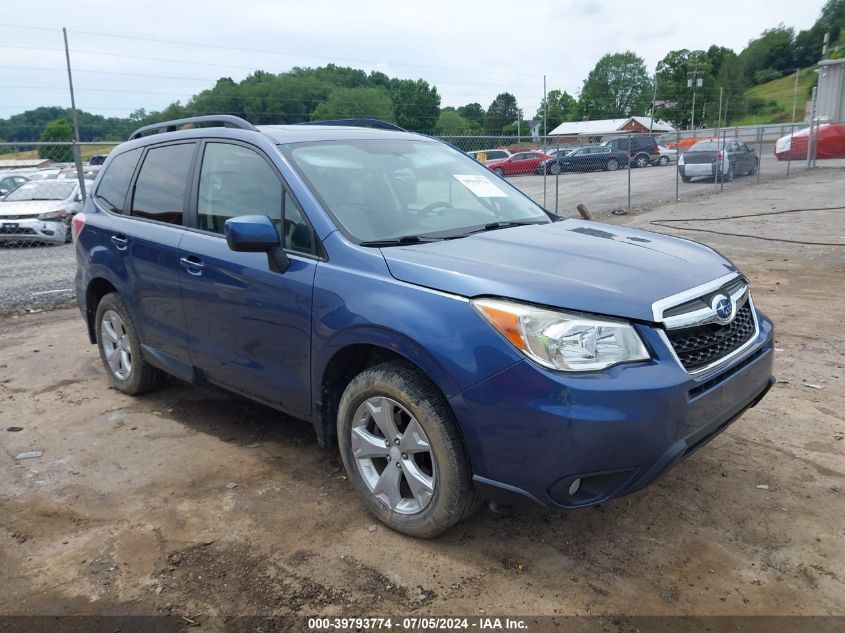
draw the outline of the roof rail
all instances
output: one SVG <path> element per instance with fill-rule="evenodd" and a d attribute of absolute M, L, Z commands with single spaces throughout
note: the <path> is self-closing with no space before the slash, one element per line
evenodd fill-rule
<path fill-rule="evenodd" d="M 218 127 L 223 127 L 257 131 L 257 128 L 247 121 L 239 117 L 231 115 L 207 115 L 203 116 L 188 117 L 181 119 L 166 121 L 145 126 L 138 129 L 130 135 L 129 140 L 133 140 L 149 134 L 153 134 L 176 131 L 179 128 L 186 125 L 202 123 L 216 123 Z"/>
<path fill-rule="evenodd" d="M 324 125 L 343 126 L 366 127 L 405 132 L 406 130 L 392 123 L 377 119 L 371 118 L 350 118 L 348 119 L 339 119 L 312 121 L 300 123 L 302 125 Z"/>

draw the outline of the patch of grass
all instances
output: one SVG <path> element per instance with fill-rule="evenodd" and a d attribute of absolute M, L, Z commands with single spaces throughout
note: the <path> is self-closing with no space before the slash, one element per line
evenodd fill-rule
<path fill-rule="evenodd" d="M 746 92 L 746 99 L 759 99 L 767 104 L 759 113 L 747 115 L 738 120 L 731 121 L 731 125 L 747 125 L 773 123 L 788 123 L 792 122 L 793 94 L 795 82 L 795 74 L 791 74 L 753 87 Z M 809 101 L 810 87 L 815 77 L 815 66 L 805 68 L 800 70 L 796 103 L 796 118 L 798 122 L 803 121 L 806 102 Z"/>
<path fill-rule="evenodd" d="M 89 145 L 81 146 L 81 160 L 88 161 L 94 154 L 107 154 L 116 144 L 105 144 L 103 145 Z M 5 154 L 0 154 L 0 159 L 7 160 L 26 160 L 38 158 L 37 149 L 23 151 Z"/>

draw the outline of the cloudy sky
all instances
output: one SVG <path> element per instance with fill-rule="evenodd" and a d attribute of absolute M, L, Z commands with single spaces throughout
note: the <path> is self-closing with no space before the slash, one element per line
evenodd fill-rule
<path fill-rule="evenodd" d="M 549 89 L 563 89 L 576 96 L 585 76 L 603 54 L 631 49 L 644 58 L 650 72 L 669 49 L 705 48 L 714 43 L 738 50 L 764 29 L 783 23 L 798 30 L 812 26 L 824 0 L 709 0 L 705 2 L 558 0 L 543 3 L 488 0 L 484 2 L 368 0 L 361 2 L 314 0 L 180 2 L 155 0 L 93 1 L 85 0 L 38 0 L 38 2 L 6 2 L 0 23 L 0 119 L 40 105 L 68 105 L 61 26 L 68 27 L 78 108 L 105 115 L 124 116 L 136 109 L 158 110 L 175 100 L 185 101 L 223 75 L 238 80 L 256 69 L 279 73 L 295 66 L 319 66 L 330 62 L 384 72 L 390 76 L 426 79 L 437 86 L 444 106 L 480 102 L 485 108 L 500 91 L 515 93 L 527 119 L 532 117 L 543 95 L 543 74 Z"/>

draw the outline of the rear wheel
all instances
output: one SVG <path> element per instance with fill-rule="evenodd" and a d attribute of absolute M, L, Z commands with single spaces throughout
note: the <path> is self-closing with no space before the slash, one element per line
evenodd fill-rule
<path fill-rule="evenodd" d="M 724 178 L 726 182 L 733 181 L 735 176 L 735 167 L 733 163 L 729 163 L 728 170 L 726 174 L 724 174 Z"/>
<path fill-rule="evenodd" d="M 480 504 L 471 482 L 471 472 L 453 416 L 443 397 L 424 375 L 403 362 L 393 361 L 365 370 L 351 381 L 344 392 L 338 409 L 337 428 L 340 452 L 350 481 L 362 497 L 369 510 L 387 526 L 409 535 L 426 538 L 436 536 L 476 510 Z"/>
<path fill-rule="evenodd" d="M 691 182 L 691 177 L 687 176 L 681 176 L 681 180 L 685 183 L 687 183 Z"/>
<path fill-rule="evenodd" d="M 640 154 L 635 157 L 633 162 L 633 166 L 637 168 L 643 168 L 647 166 L 649 161 L 647 155 Z"/>
<path fill-rule="evenodd" d="M 755 160 L 753 164 L 751 169 L 749 170 L 748 174 L 753 176 L 757 174 L 759 167 L 759 161 Z"/>
<path fill-rule="evenodd" d="M 669 160 L 668 156 L 661 156 L 658 161 L 658 165 L 663 166 L 664 166 L 668 165 L 669 161 Z"/>
<path fill-rule="evenodd" d="M 505 176 L 504 175 L 504 172 L 502 168 L 498 167 L 497 167 L 493 170 L 495 174 L 501 177 Z"/>
<path fill-rule="evenodd" d="M 609 159 L 607 162 L 606 166 L 606 170 L 609 171 L 614 171 L 618 169 L 619 165 L 617 160 L 615 159 Z"/>
<path fill-rule="evenodd" d="M 120 295 L 116 292 L 105 295 L 98 304 L 95 320 L 95 328 L 97 343 L 102 361 L 113 386 L 119 390 L 130 395 L 139 395 L 160 385 L 166 377 L 164 373 L 146 362 L 142 355 L 135 325 Z"/>

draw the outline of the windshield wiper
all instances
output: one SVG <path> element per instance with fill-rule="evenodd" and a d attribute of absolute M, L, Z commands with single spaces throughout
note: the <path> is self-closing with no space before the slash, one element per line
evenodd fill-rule
<path fill-rule="evenodd" d="M 445 238 L 435 237 L 431 237 L 415 235 L 400 236 L 401 237 L 367 241 L 363 241 L 359 243 L 361 246 L 370 247 L 377 247 L 392 246 L 440 241 Z"/>
<path fill-rule="evenodd" d="M 499 221 L 486 224 L 481 227 L 475 228 L 461 233 L 460 236 L 462 237 L 477 233 L 513 227 L 522 226 L 551 223 L 551 221 L 539 220 L 518 220 L 514 221 Z"/>

